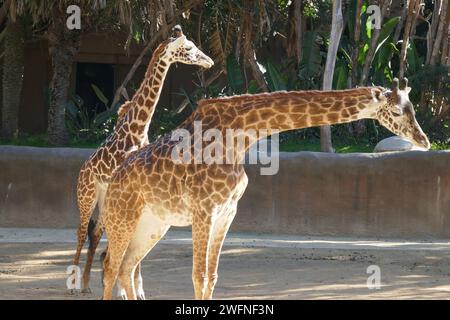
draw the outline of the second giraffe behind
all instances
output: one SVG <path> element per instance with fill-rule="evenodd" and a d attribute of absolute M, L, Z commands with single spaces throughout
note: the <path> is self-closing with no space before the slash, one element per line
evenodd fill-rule
<path fill-rule="evenodd" d="M 78 230 L 78 244 L 73 264 L 78 265 L 81 252 L 87 236 L 89 221 L 97 204 L 101 216 L 104 198 L 109 182 L 115 171 L 131 153 L 148 144 L 148 129 L 162 90 L 164 80 L 171 64 L 178 62 L 197 65 L 208 69 L 215 63 L 183 35 L 181 28 L 177 25 L 174 29 L 174 36 L 162 42 L 154 52 L 141 85 L 134 95 L 131 101 L 124 103 L 119 110 L 117 124 L 109 137 L 83 165 L 79 174 L 77 189 L 77 197 L 80 214 L 80 224 Z M 83 276 L 83 292 L 90 292 L 89 285 L 90 271 L 95 251 L 96 244 L 91 244 L 101 240 L 93 234 L 89 248 L 87 260 Z M 137 271 L 136 282 L 142 287 L 142 281 Z M 139 297 L 144 299 L 144 291 L 139 287 Z"/>
<path fill-rule="evenodd" d="M 128 299 L 137 299 L 134 281 L 134 274 L 139 263 L 164 235 L 171 226 L 192 226 L 193 248 L 193 268 L 192 277 L 196 299 L 211 299 L 217 279 L 219 258 L 225 237 L 236 213 L 237 204 L 246 189 L 248 180 L 241 161 L 251 144 L 264 136 L 249 136 L 244 148 L 228 150 L 223 147 L 225 158 L 232 151 L 234 164 L 174 163 L 172 155 L 180 142 L 172 140 L 170 135 L 166 135 L 129 157 L 113 176 L 105 199 L 104 210 L 99 228 L 105 228 L 109 243 L 104 264 L 104 299 L 111 299 L 113 287 L 118 277 Z M 362 119 L 376 119 L 389 130 L 412 141 L 416 145 L 428 149 L 430 144 L 415 118 L 415 113 L 408 96 L 410 89 L 405 81 L 400 89 L 396 79 L 391 90 L 378 87 L 365 87 L 340 91 L 302 91 L 238 96 L 200 101 L 198 109 L 179 127 L 192 134 L 191 152 L 194 153 L 194 129 L 196 121 L 202 121 L 202 130 L 217 129 L 225 136 L 227 129 L 234 129 L 241 134 L 250 129 L 268 132 L 272 130 L 283 131 L 330 124 L 344 123 Z"/>

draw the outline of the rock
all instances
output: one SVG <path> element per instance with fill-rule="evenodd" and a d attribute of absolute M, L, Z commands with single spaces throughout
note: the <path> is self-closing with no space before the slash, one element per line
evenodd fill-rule
<path fill-rule="evenodd" d="M 398 136 L 393 136 L 382 140 L 378 143 L 374 149 L 374 152 L 381 152 L 404 151 L 411 151 L 415 150 L 426 151 L 426 149 L 424 148 L 418 147 L 413 144 L 413 143 L 406 139 Z"/>

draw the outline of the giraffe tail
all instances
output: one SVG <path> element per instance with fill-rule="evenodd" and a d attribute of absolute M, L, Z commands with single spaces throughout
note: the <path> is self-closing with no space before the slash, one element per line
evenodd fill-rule
<path fill-rule="evenodd" d="M 104 267 L 104 261 L 106 257 L 107 252 L 107 248 L 101 253 L 100 257 L 101 267 L 102 265 L 101 272 L 101 282 L 103 286 L 104 283 L 104 270 L 103 265 Z"/>
<path fill-rule="evenodd" d="M 94 240 L 94 233 L 96 226 L 97 223 L 92 218 L 89 220 L 88 229 L 88 235 L 89 249 L 92 249 L 94 245 L 93 238 Z"/>

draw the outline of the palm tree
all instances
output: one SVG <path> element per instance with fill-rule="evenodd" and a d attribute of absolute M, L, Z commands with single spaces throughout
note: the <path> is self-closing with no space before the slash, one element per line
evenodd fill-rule
<path fill-rule="evenodd" d="M 80 48 L 82 35 L 101 29 L 115 29 L 125 26 L 130 27 L 133 20 L 143 17 L 135 14 L 135 10 L 138 6 L 142 9 L 148 5 L 147 1 L 139 0 L 130 1 L 78 0 L 62 0 L 57 2 L 49 0 L 5 0 L 4 5 L 8 2 L 8 6 L 11 10 L 11 16 L 24 15 L 31 17 L 34 29 L 33 35 L 42 37 L 48 40 L 49 52 L 52 62 L 53 73 L 49 87 L 48 136 L 49 144 L 57 146 L 67 145 L 69 139 L 65 124 L 65 106 L 67 102 L 74 59 Z M 66 21 L 69 16 L 66 11 L 69 5 L 78 5 L 81 10 L 81 30 L 69 30 L 66 26 Z M 21 87 L 16 85 L 17 82 L 5 80 L 6 77 L 10 77 L 9 72 L 5 72 L 4 80 L 9 84 L 2 88 L 8 92 L 8 96 L 13 95 Z M 10 66 L 15 68 L 11 73 L 17 74 L 18 64 Z M 11 53 L 20 51 L 8 45 Z M 17 110 L 17 105 L 10 108 L 4 107 L 5 112 L 11 109 Z M 9 56 L 5 53 L 5 67 L 10 65 L 6 60 Z M 13 58 L 17 60 L 24 56 L 20 54 Z M 17 28 L 10 28 L 12 32 L 18 32 Z M 18 37 L 4 38 L 12 41 Z M 135 34 L 130 30 L 129 39 Z M 17 46 L 21 43 L 17 41 L 13 44 Z M 11 122 L 7 116 L 6 121 Z M 116 20 L 118 15 L 120 21 Z"/>
<path fill-rule="evenodd" d="M 7 0 L 2 3 L 0 7 L 0 25 L 7 24 L 1 35 L 4 40 L 3 65 L 2 84 L 2 117 L 1 134 L 2 138 L 8 140 L 15 137 L 18 132 L 18 119 L 19 107 L 23 81 L 24 61 L 24 22 L 19 18 L 17 18 L 11 0 Z"/>
<path fill-rule="evenodd" d="M 37 30 L 39 26 L 42 31 L 42 36 L 48 40 L 49 53 L 51 58 L 53 72 L 49 87 L 49 100 L 48 123 L 47 133 L 49 145 L 60 146 L 65 145 L 69 142 L 69 137 L 65 125 L 65 107 L 68 100 L 68 92 L 74 59 L 80 48 L 82 35 L 90 32 L 100 24 L 106 21 L 100 16 L 103 14 L 111 14 L 111 4 L 106 8 L 106 1 L 96 0 L 84 0 L 72 1 L 64 0 L 56 2 L 47 0 L 12 0 L 17 1 L 17 5 L 19 12 L 30 15 Z M 66 26 L 66 22 L 68 15 L 66 12 L 68 6 L 76 4 L 81 8 L 81 30 L 69 30 Z M 120 2 L 112 1 L 117 4 Z"/>
<path fill-rule="evenodd" d="M 180 8 L 179 12 L 189 9 L 201 1 L 197 0 L 185 1 L 163 0 L 131 0 L 127 1 L 119 0 L 62 0 L 58 1 L 46 0 L 6 0 L 11 2 L 18 13 L 31 15 L 35 30 L 48 40 L 49 51 L 52 62 L 53 73 L 49 87 L 48 140 L 49 144 L 57 146 L 66 145 L 69 137 L 65 125 L 65 108 L 68 98 L 68 92 L 74 59 L 80 48 L 82 36 L 95 31 L 118 31 L 127 29 L 128 37 L 126 43 L 126 49 L 133 38 L 136 39 L 136 34 L 144 41 L 154 40 L 146 37 L 153 34 L 164 35 L 168 30 L 167 26 L 175 16 L 174 8 Z M 66 21 L 69 16 L 66 12 L 69 5 L 78 5 L 81 10 L 81 30 L 69 30 L 66 26 Z M 156 32 L 159 30 L 165 30 L 165 32 Z"/>

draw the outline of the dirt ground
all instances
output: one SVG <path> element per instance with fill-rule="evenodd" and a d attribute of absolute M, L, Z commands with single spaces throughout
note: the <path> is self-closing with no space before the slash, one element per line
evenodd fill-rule
<path fill-rule="evenodd" d="M 261 241 L 255 236 L 247 236 L 245 241 L 229 241 L 223 251 L 215 294 L 215 299 L 450 299 L 450 243 L 400 245 L 387 242 L 382 245 L 365 245 L 359 240 L 342 242 L 313 240 L 294 242 L 281 240 Z M 72 259 L 75 247 L 75 242 L 38 242 L 28 243 L 24 240 L 8 242 L 8 236 L 0 236 L 0 299 L 97 299 L 101 296 L 100 265 L 97 258 L 91 281 L 92 294 L 67 295 L 66 290 L 66 269 Z M 146 258 L 143 264 L 144 286 L 148 299 L 190 299 L 194 296 L 191 279 L 192 247 L 184 235 L 181 240 L 161 242 Z M 381 288 L 377 290 L 367 288 L 367 268 L 371 265 L 378 265 L 381 271 Z"/>

